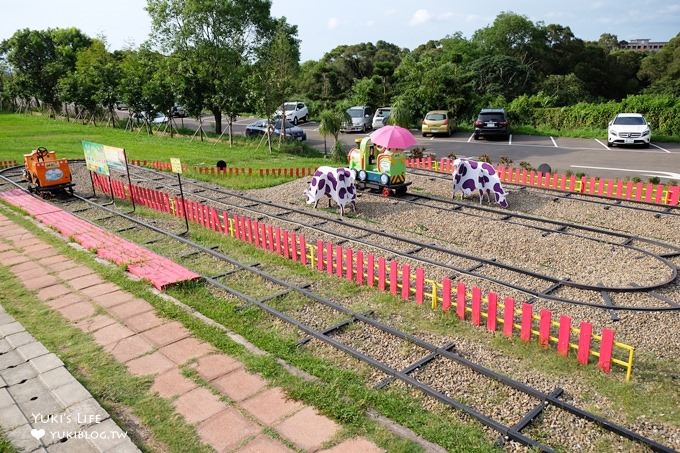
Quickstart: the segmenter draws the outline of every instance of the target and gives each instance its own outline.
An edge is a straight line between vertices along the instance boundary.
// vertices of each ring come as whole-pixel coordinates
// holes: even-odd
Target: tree
[[[612,34],[608,33],[602,33],[597,41],[597,45],[604,50],[606,54],[609,54],[620,47],[619,41],[617,35]]]
[[[586,102],[590,100],[590,96],[583,83],[574,73],[566,75],[559,75],[553,74],[546,77],[540,84],[540,93],[552,98],[552,105],[557,107],[573,105],[579,102]]]
[[[532,66],[537,61],[544,46],[545,38],[544,30],[531,22],[526,16],[522,16],[512,12],[501,12],[495,19],[492,25],[476,31],[473,36],[472,40],[479,45],[482,50],[493,55],[502,55],[514,57],[523,65]]]
[[[680,32],[665,46],[658,52],[650,54],[642,60],[638,74],[639,77],[651,85],[646,92],[680,96]]]
[[[221,89],[242,89],[242,73],[236,69],[251,62],[256,52],[267,36],[271,36],[274,24],[270,17],[270,2],[266,0],[147,0],[147,10],[151,16],[154,42],[163,49],[184,61],[183,67],[189,69],[192,77],[202,79],[196,84],[203,87],[205,106],[214,114],[216,134],[222,133],[222,110],[226,101],[237,97],[224,96]]]
[[[337,111],[325,110],[320,113],[319,133],[324,137],[324,155],[326,155],[326,137],[331,134],[334,138],[334,148],[337,148],[339,140],[338,138],[342,124],[345,120],[345,113]]]
[[[296,26],[287,24],[285,18],[281,18],[277,22],[274,34],[271,40],[262,47],[259,52],[259,60],[255,66],[255,94],[258,100],[258,111],[268,118],[272,117],[278,106],[282,106],[293,89],[293,82],[299,66],[299,43]],[[281,137],[285,137],[285,111],[283,111],[281,121],[282,125],[281,130],[280,144]],[[271,152],[271,140],[269,146]]]
[[[90,45],[90,40],[77,29],[72,28],[63,30],[51,30],[41,31],[26,29],[19,30],[11,37],[0,44],[0,54],[4,55],[14,74],[15,87],[22,97],[28,98],[32,97],[48,106],[52,116],[59,108],[58,83],[59,79],[74,69],[75,63],[75,56],[78,50]]]

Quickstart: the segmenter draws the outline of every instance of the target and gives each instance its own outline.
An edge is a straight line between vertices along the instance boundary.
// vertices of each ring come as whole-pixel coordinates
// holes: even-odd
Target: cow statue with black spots
[[[316,208],[320,199],[324,196],[329,197],[329,207],[331,207],[331,200],[335,201],[340,208],[340,214],[344,216],[345,206],[350,205],[353,211],[356,211],[356,198],[357,192],[351,172],[348,168],[337,168],[326,166],[322,166],[317,169],[313,176],[309,186],[303,193],[307,198],[307,204],[314,204],[314,208]]]
[[[453,199],[457,192],[461,192],[464,198],[474,193],[478,193],[481,205],[485,193],[490,203],[490,199],[493,195],[495,203],[504,208],[508,207],[506,195],[496,171],[491,164],[470,159],[463,159],[459,158],[454,160],[453,169]]]

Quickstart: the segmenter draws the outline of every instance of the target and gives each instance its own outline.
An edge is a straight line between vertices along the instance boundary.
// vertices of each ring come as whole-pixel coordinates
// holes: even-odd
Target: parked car
[[[167,123],[170,119],[165,115],[161,113],[156,113],[151,121],[152,124],[154,124],[158,125]]]
[[[390,115],[391,111],[391,107],[385,107],[381,108],[378,108],[375,113],[373,117],[372,124],[373,129],[379,128],[387,124],[386,122]]]
[[[358,131],[365,132],[370,129],[372,129],[372,119],[373,113],[371,108],[367,106],[355,106],[346,110],[347,113],[351,122],[347,121],[342,123],[341,132],[345,132]]]
[[[267,119],[259,119],[245,128],[245,135],[248,137],[263,135],[266,133],[268,125]],[[306,141],[306,132],[301,128],[295,125],[291,122],[287,120],[286,125],[285,134],[286,138],[302,141]],[[277,136],[281,134],[282,121],[278,119],[272,123],[273,128],[271,132],[273,136]]]
[[[616,145],[642,145],[649,148],[651,137],[651,128],[642,114],[634,113],[621,113],[616,115],[614,119],[609,123],[607,143],[610,147]]]
[[[449,137],[455,129],[455,123],[452,115],[450,112],[443,110],[436,110],[428,112],[422,122],[421,131],[423,136],[438,134],[444,134]]]
[[[285,115],[286,119],[296,125],[300,122],[308,120],[308,108],[303,102],[297,101],[295,102],[287,102],[285,103],[277,109],[276,114],[277,117],[281,117],[283,114],[285,108]]]
[[[182,106],[176,105],[171,108],[171,115],[172,117],[183,118],[187,116],[187,112],[186,111]]]
[[[509,136],[509,124],[505,110],[497,108],[491,108],[487,109],[481,109],[481,110],[474,124],[474,139],[477,140],[481,137],[497,136],[501,136],[507,139]]]
[[[128,110],[128,105],[121,101],[116,101],[114,105],[117,110]]]

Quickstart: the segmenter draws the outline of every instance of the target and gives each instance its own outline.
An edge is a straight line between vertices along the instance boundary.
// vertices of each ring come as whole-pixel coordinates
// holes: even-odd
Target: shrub
[[[659,177],[655,176],[654,177],[650,177],[648,180],[649,183],[656,184],[660,184],[661,181]]]
[[[506,166],[508,166],[514,162],[508,157],[506,156],[500,156],[499,161],[499,165]]]
[[[632,182],[635,183],[641,182],[642,181],[640,177],[636,176],[632,178]]]
[[[528,162],[524,161],[521,161],[519,164],[520,167],[527,170],[528,171],[530,171],[534,169],[532,165]]]
[[[449,153],[447,156],[448,159],[453,161],[453,160],[457,159],[457,158],[456,154],[452,153]]]
[[[483,155],[478,156],[477,160],[481,162],[485,162],[491,164],[492,164],[492,161],[490,157],[486,154],[481,154]]]

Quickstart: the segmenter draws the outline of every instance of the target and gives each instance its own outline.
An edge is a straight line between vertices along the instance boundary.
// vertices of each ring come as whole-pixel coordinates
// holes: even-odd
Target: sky
[[[346,0],[342,1],[320,0],[272,0],[272,15],[278,17],[285,16],[290,24],[298,25],[298,36],[301,41],[301,61],[320,59],[324,54],[339,45],[383,40],[410,49],[433,39],[439,39],[460,31],[468,39],[477,30],[490,25],[500,12],[509,11],[526,16],[533,22],[555,23],[564,26],[569,26],[577,38],[596,41],[602,33],[614,34],[621,40],[648,38],[654,41],[667,41],[680,32],[680,0],[571,0],[567,1],[525,0],[482,0],[481,4],[473,0],[380,0]],[[50,28],[77,27],[90,36],[105,36],[110,51],[129,47],[136,47],[147,39],[151,31],[150,19],[144,8],[146,1],[140,0],[0,0],[0,41],[8,38],[18,29],[27,28],[39,30]]]

